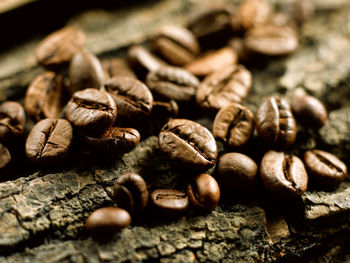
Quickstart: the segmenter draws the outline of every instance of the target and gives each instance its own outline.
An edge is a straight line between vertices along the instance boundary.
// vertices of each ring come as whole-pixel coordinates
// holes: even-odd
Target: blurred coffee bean
[[[163,216],[179,216],[183,214],[187,209],[189,205],[189,201],[188,196],[184,193],[180,191],[173,189],[157,189],[151,193],[150,200],[152,202],[153,208],[158,215]]]
[[[152,115],[160,115],[172,117],[176,117],[178,115],[179,111],[179,107],[175,100],[171,100],[167,101],[153,101]]]
[[[13,139],[22,134],[23,134],[26,117],[23,107],[19,103],[11,101],[7,101],[0,104],[0,142],[8,142]]]
[[[242,26],[245,30],[264,24],[268,21],[273,12],[273,8],[271,4],[267,1],[263,0],[245,0],[240,5],[238,9],[238,16]]]
[[[235,38],[231,38],[226,45],[233,49],[238,56],[238,58],[237,60],[244,64],[246,62],[247,62],[250,57],[251,53],[246,47],[243,39],[239,37],[233,37]]]
[[[114,59],[105,60],[102,62],[102,66],[105,74],[105,79],[107,80],[114,77],[119,76],[124,76],[133,78],[137,79],[136,75],[135,74],[124,59],[116,58],[112,58]]]
[[[0,171],[1,173],[2,169],[6,167],[11,161],[11,155],[7,148],[7,147],[0,143]]]
[[[282,0],[282,1],[275,2],[280,11],[284,13],[300,25],[311,18],[312,18],[315,11],[315,7],[313,2],[309,0],[308,1],[290,0]]]

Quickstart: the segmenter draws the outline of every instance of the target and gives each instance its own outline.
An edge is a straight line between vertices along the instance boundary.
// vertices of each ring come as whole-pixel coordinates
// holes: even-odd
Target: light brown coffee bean
[[[238,16],[241,23],[242,27],[246,30],[250,28],[255,27],[259,25],[265,24],[269,19],[272,14],[273,10],[272,6],[268,1],[262,0],[244,0],[240,5],[238,9]]]

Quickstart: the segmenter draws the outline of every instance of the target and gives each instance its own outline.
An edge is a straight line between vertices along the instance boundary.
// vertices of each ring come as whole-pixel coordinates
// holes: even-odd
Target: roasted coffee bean
[[[145,209],[148,201],[148,192],[146,184],[143,178],[139,175],[135,173],[126,173],[122,175],[116,180],[113,188],[114,198],[116,203],[118,207],[122,208],[132,213],[138,213]]]
[[[170,64],[177,66],[182,66],[190,62],[199,54],[200,50],[199,45],[197,41],[192,32],[185,28],[179,26],[173,25],[165,25],[158,29],[152,42],[153,47],[156,52]]]
[[[109,234],[113,231],[117,231],[122,229],[130,225],[131,221],[130,214],[126,210],[116,207],[106,207],[95,210],[87,219],[85,226],[87,230],[94,234]]]
[[[8,141],[22,134],[24,130],[25,120],[26,120],[25,113],[23,107],[19,103],[11,101],[7,101],[0,105],[0,141],[5,142],[3,141]]]
[[[162,216],[179,216],[183,214],[187,209],[189,205],[189,201],[188,196],[184,193],[180,191],[172,189],[159,189],[151,192],[150,200],[156,213]]]
[[[208,174],[203,173],[195,177],[190,184],[188,184],[187,190],[187,194],[193,206],[198,209],[205,210],[213,210],[217,205],[219,201],[220,197],[220,190],[219,186],[217,182],[213,177]]]
[[[74,55],[80,51],[83,47],[85,43],[85,34],[81,31],[75,28],[71,27],[65,27],[51,34],[41,41],[36,50],[35,53],[38,63],[46,67],[53,67],[64,63],[68,63]]]
[[[306,191],[308,182],[308,175],[305,169],[303,162],[297,157],[293,155],[289,155],[282,152],[278,152],[270,150],[264,156],[261,163],[260,170],[260,174],[263,182],[266,188],[273,194],[283,199],[291,199],[296,197],[300,195]]]
[[[272,14],[273,10],[271,5],[268,1],[262,0],[246,0],[242,2],[238,9],[238,16],[241,23],[242,27],[246,30],[253,27],[267,23]]]
[[[98,137],[85,136],[85,142],[91,149],[100,153],[107,154],[111,156],[121,155],[131,151],[136,147],[140,140],[140,135],[138,131],[132,128],[126,128],[112,127],[100,136]]]
[[[26,154],[28,158],[32,161],[39,164],[45,165],[49,165],[58,163],[64,159],[68,154],[71,147],[72,142],[73,132],[72,128],[70,124],[67,120],[61,119],[44,119],[36,124],[32,129],[28,136],[25,146]]]
[[[63,88],[63,80],[62,76],[58,75],[53,72],[47,72],[36,77],[31,83],[29,87],[26,92],[24,104],[25,109],[28,115],[32,117],[37,121],[47,118],[58,118],[61,113],[65,103],[65,98]]]
[[[297,34],[293,28],[289,27],[280,27],[272,25],[262,25],[264,26],[255,27],[251,29],[246,33],[245,42],[246,47],[251,51],[257,53],[264,55],[273,56],[286,55],[292,53],[297,50],[298,46],[298,38]]]
[[[200,107],[204,109],[212,112],[216,112],[222,108],[234,102],[241,103],[248,94],[251,88],[252,84],[252,78],[251,74],[244,66],[240,65],[234,65],[220,72],[214,73],[205,78],[200,85],[196,93],[196,99],[197,103]]]
[[[133,78],[137,78],[135,74],[129,66],[127,62],[125,60],[118,58],[114,58],[112,59],[106,60],[102,62],[102,66],[105,74],[105,79],[114,78],[112,77],[120,76],[124,76]]]
[[[97,57],[91,53],[87,51],[83,51],[78,53],[72,58],[69,69],[69,75],[70,83],[69,90],[71,94],[79,90],[90,88],[100,89],[103,85],[105,81],[105,77],[103,69],[101,64]]]
[[[216,51],[209,51],[205,53],[202,57],[198,58],[187,65],[185,68],[194,75],[198,77],[204,77],[215,72],[220,72],[231,66],[236,64],[238,60],[238,56],[236,52],[230,47],[225,47],[221,49]]]
[[[177,116],[179,112],[179,107],[175,100],[171,100],[169,101],[153,101],[152,115],[162,115],[173,116],[171,117]]]
[[[8,165],[11,161],[11,155],[7,148],[8,147],[6,147],[2,144],[0,142],[0,171]]]
[[[251,191],[255,189],[256,179],[258,170],[258,166],[256,164],[251,158],[243,154],[234,152],[235,153],[227,153],[221,156],[218,161],[216,168],[217,177],[221,186],[229,191],[240,191],[238,192],[247,191]]]
[[[136,79],[128,77],[118,76],[111,79],[107,82],[105,86],[105,90],[111,95],[115,102],[117,106],[118,112],[118,116],[126,119],[140,117],[150,114],[152,107],[153,97],[151,92],[146,85]]]
[[[254,116],[252,112],[247,108],[237,103],[232,103],[225,107],[220,110],[217,114],[214,120],[212,129],[214,137],[223,141],[228,146],[232,148],[241,146],[247,143],[251,136],[253,132],[254,128]]]
[[[334,155],[330,153],[316,149],[305,152],[304,157],[304,162],[307,170],[312,181],[322,186],[330,188],[336,187],[347,178],[347,168],[345,164]]]
[[[324,125],[327,120],[328,116],[327,111],[324,105],[316,98],[312,96],[295,96],[291,101],[291,106],[293,113],[297,120],[299,122],[303,125],[315,129],[319,129]]]
[[[86,89],[84,90],[75,92],[66,107],[66,116],[69,121],[75,126],[79,128],[87,133],[94,134],[101,134],[103,133],[112,126],[114,122],[117,115],[117,110],[116,105],[113,99],[107,92],[94,89]]]
[[[162,151],[168,155],[170,159],[184,164],[186,169],[191,169],[206,170],[213,166],[215,163],[217,155],[217,146],[214,138],[210,132],[203,126],[195,122],[184,119],[173,119],[164,125],[159,135],[159,146]]]
[[[146,82],[151,91],[163,98],[178,101],[189,101],[193,99],[199,84],[199,80],[189,72],[181,68],[166,66],[168,67],[161,67],[157,70],[149,73],[147,76],[147,80]]]
[[[287,101],[281,98],[277,97],[269,97],[263,101],[259,108],[257,113],[256,126],[258,133],[259,137],[263,139],[268,145],[279,148],[284,148],[289,146],[293,144],[295,140],[297,131],[296,123],[291,111],[291,109]]]

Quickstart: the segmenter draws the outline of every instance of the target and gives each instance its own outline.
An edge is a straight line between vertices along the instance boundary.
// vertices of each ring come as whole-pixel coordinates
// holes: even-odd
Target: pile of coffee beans
[[[293,200],[307,190],[309,180],[326,188],[338,186],[347,176],[347,166],[331,153],[316,149],[307,151],[302,160],[288,151],[295,142],[299,123],[307,128],[317,130],[327,122],[327,110],[319,100],[311,96],[298,96],[289,101],[282,97],[272,96],[264,99],[256,113],[242,104],[252,88],[253,76],[245,65],[269,57],[281,57],[292,53],[298,49],[298,28],[314,12],[310,2],[294,0],[286,1],[283,5],[275,6],[264,0],[245,0],[238,6],[216,4],[199,8],[189,19],[187,25],[163,25],[150,38],[149,45],[136,45],[129,48],[125,58],[112,58],[101,63],[96,56],[84,48],[85,36],[83,32],[71,27],[66,27],[46,37],[38,46],[35,53],[37,60],[47,71],[35,78],[27,89],[23,107],[18,103],[9,101],[0,104],[0,141],[8,144],[23,133],[26,116],[37,122],[28,135],[25,145],[26,156],[35,165],[49,167],[64,163],[75,142],[79,140],[93,152],[110,157],[118,157],[134,149],[140,140],[144,122],[163,122],[158,137],[159,148],[177,169],[192,173],[193,177],[189,179],[186,193],[175,189],[158,189],[149,194],[148,187],[141,174],[127,173],[118,177],[113,188],[115,207],[100,208],[87,217],[86,228],[93,233],[102,233],[121,229],[131,224],[131,217],[137,216],[146,209],[151,209],[160,216],[181,216],[190,206],[199,211],[212,211],[220,200],[220,188],[232,191],[245,191],[258,186],[258,175],[268,191],[279,199]],[[239,151],[255,136],[269,149],[261,160],[260,169],[255,160]],[[213,119],[212,132],[202,125],[187,118],[191,109],[199,108],[203,115]],[[11,156],[6,146],[0,143],[0,170],[11,162]],[[218,157],[217,141],[221,141],[226,148]],[[176,118],[181,111],[181,118]]]

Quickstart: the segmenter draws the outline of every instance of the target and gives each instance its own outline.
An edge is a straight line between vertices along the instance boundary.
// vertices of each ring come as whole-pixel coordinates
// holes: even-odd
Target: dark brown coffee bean
[[[238,13],[239,19],[243,28],[246,30],[253,27],[264,24],[268,21],[272,14],[273,9],[272,8],[271,4],[267,1],[263,0],[246,0],[242,2],[238,9]]]
[[[175,100],[171,100],[169,101],[153,101],[152,115],[163,115],[170,116],[174,117],[177,116],[179,112],[179,107]]]
[[[152,42],[153,47],[156,52],[170,64],[177,66],[182,66],[190,62],[199,54],[200,50],[199,45],[197,41],[192,32],[185,28],[179,26],[173,25],[165,25],[158,29]]]
[[[25,97],[24,106],[26,111],[28,115],[32,117],[37,121],[47,118],[58,118],[61,113],[65,103],[65,98],[63,88],[63,80],[62,76],[58,75],[53,72],[47,72],[36,77],[31,83],[26,93]]]
[[[84,90],[75,92],[66,107],[66,115],[68,120],[75,126],[79,128],[88,133],[97,134],[101,134],[103,133],[112,126],[114,122],[117,115],[117,110],[116,105],[113,99],[107,92],[94,89],[86,89]]]
[[[70,124],[67,120],[61,119],[44,119],[36,124],[32,129],[28,136],[25,146],[26,154],[29,159],[34,162],[40,164],[44,165],[48,165],[55,164],[61,161],[68,155],[72,142],[73,132],[72,128]]]
[[[216,173],[221,187],[225,188],[229,191],[254,191],[255,187],[258,168],[255,162],[249,157],[243,154],[239,153],[226,153],[219,158],[216,168]]]
[[[7,148],[8,147],[6,147],[2,144],[0,142],[0,171],[8,165],[11,161],[11,155]]]
[[[163,98],[178,101],[189,101],[193,99],[199,84],[199,80],[189,72],[181,68],[171,67],[161,67],[157,70],[149,73],[147,76],[147,80],[146,82],[151,91],[155,93],[159,96]]]
[[[126,173],[122,175],[116,180],[113,188],[114,198],[116,203],[118,207],[122,208],[132,213],[139,213],[144,210],[147,204],[148,200],[148,192],[146,184],[143,178],[139,175],[135,173]]]
[[[274,147],[281,148],[287,147],[293,144],[295,140],[297,131],[296,123],[291,111],[291,109],[287,101],[281,98],[277,97],[269,97],[263,101],[259,108],[257,113],[256,126],[259,136],[269,145]]]
[[[333,154],[324,151],[318,150],[310,150],[304,153],[304,163],[312,181],[325,187],[331,188],[336,187],[347,178],[347,166]]]
[[[185,68],[194,75],[198,77],[204,77],[215,72],[219,72],[226,69],[226,68],[236,64],[238,60],[238,56],[236,51],[229,47],[225,47],[221,49],[216,51],[210,51],[206,52],[203,56],[198,58],[187,65]]]
[[[298,122],[307,127],[314,129],[319,129],[324,125],[327,120],[328,116],[327,111],[324,105],[316,98],[312,96],[295,96],[291,101],[291,106],[293,113],[296,118]]]
[[[262,180],[266,188],[273,194],[283,199],[289,199],[294,198],[300,195],[306,191],[307,187],[308,180],[308,176],[303,163],[299,158],[293,155],[289,155],[282,152],[277,152],[271,150],[265,154],[262,160],[260,168],[260,172]]]
[[[253,132],[254,128],[254,116],[252,112],[247,108],[241,105],[236,103],[232,103],[225,107],[220,110],[217,114],[214,120],[212,129],[214,137],[223,141],[228,146],[232,148],[241,146],[247,143],[251,136]]]
[[[85,225],[86,229],[93,234],[104,234],[108,233],[109,234],[113,231],[118,231],[130,225],[131,221],[131,218],[129,214],[126,210],[116,207],[106,207],[95,210],[87,219]]]
[[[118,76],[111,79],[107,82],[105,86],[105,90],[111,95],[115,102],[117,106],[118,112],[118,116],[126,119],[131,118],[143,117],[144,116],[150,114],[152,107],[153,97],[151,92],[146,85],[136,79],[122,76]]]
[[[87,51],[83,51],[75,54],[71,61],[69,69],[69,75],[70,83],[69,90],[71,94],[79,90],[90,88],[100,89],[103,85],[105,81],[105,77],[103,69],[101,64],[97,57],[91,53]]]
[[[203,173],[195,177],[195,179],[188,185],[187,190],[187,194],[193,206],[198,209],[205,210],[213,210],[217,205],[219,201],[220,197],[220,190],[219,186],[217,182],[213,177],[208,174]]]
[[[159,215],[164,216],[179,216],[183,214],[187,209],[189,205],[189,201],[188,196],[184,193],[180,191],[172,189],[159,189],[152,192],[150,198],[154,209]]]
[[[234,102],[241,103],[248,94],[251,88],[252,84],[252,78],[251,74],[244,66],[240,65],[234,65],[220,72],[214,73],[205,78],[200,85],[196,93],[196,100],[198,105],[202,108],[209,111],[216,112],[222,108]]]
[[[81,31],[75,28],[71,27],[65,27],[51,34],[41,41],[36,50],[35,53],[38,63],[46,67],[51,67],[59,65],[59,64],[68,63],[75,54],[81,50],[85,43],[85,34]]]
[[[85,143],[92,149],[97,152],[107,154],[113,157],[117,155],[122,155],[134,149],[140,140],[140,135],[138,131],[132,128],[126,128],[112,127],[100,136],[98,137],[85,136]]]
[[[124,59],[117,58],[113,58],[113,59],[106,60],[102,62],[102,66],[105,73],[105,79],[114,78],[112,77],[120,76],[124,76],[133,78],[137,79],[137,78],[135,74]]]
[[[26,117],[25,118],[25,113],[23,107],[19,103],[11,101],[7,101],[0,105],[0,141],[5,142],[3,141],[8,141],[22,134],[23,134]]]
[[[210,132],[203,126],[195,122],[184,119],[173,119],[164,125],[159,135],[159,146],[162,151],[168,155],[170,159],[184,164],[186,169],[191,169],[206,170],[213,166],[215,163],[217,155],[217,146],[214,138]]]

